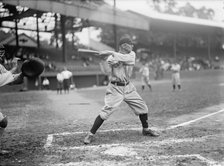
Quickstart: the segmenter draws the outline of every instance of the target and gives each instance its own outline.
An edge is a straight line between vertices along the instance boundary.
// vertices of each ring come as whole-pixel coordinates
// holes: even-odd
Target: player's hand
[[[106,58],[111,55],[112,55],[113,57],[114,53],[113,51],[100,51],[99,54],[100,57],[105,58]]]

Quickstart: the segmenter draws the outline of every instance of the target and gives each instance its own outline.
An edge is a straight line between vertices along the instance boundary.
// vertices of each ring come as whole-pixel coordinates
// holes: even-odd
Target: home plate
[[[120,146],[116,147],[112,147],[101,153],[103,153],[108,155],[119,156],[137,156],[137,153],[132,149],[134,148],[131,148],[123,146]]]

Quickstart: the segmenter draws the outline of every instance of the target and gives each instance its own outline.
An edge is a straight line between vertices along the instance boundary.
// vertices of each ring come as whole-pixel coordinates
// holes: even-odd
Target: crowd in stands
[[[179,56],[175,57],[169,56],[163,56],[160,54],[156,56],[152,56],[148,59],[144,54],[142,59],[142,57],[140,57],[136,60],[141,63],[139,64],[142,64],[142,62],[147,61],[149,65],[150,72],[153,73],[154,73],[154,79],[157,80],[162,79],[164,71],[170,71],[170,68],[172,64],[176,59],[179,65],[180,63],[181,69],[181,70],[190,71],[194,71],[210,69],[224,69],[224,58],[223,58],[220,56],[212,56],[210,60],[209,59],[209,58],[201,56]]]
[[[191,49],[181,50],[180,54],[179,51],[175,57],[171,54],[171,50],[164,48],[157,48],[159,49],[154,49],[151,53],[147,54],[141,53],[141,55],[137,54],[137,61],[141,62],[142,61],[148,61],[150,68],[155,74],[155,79],[162,79],[164,71],[169,71],[174,58],[177,58],[178,62],[181,66],[181,70],[187,70],[191,71],[207,69],[224,69],[224,59],[220,53],[211,53],[210,60],[206,54],[206,51],[203,52],[198,49],[192,50]],[[70,71],[75,72],[81,72],[85,71],[90,72],[97,71],[101,71],[99,63],[100,63],[100,59],[96,57],[91,55],[87,55],[73,56],[69,57],[66,63],[62,62],[59,58],[59,56],[50,56],[50,54],[46,54],[42,55],[37,56],[42,59],[45,63],[45,72],[57,72],[63,69],[65,65]],[[6,68],[10,68],[10,60],[5,59],[4,63]],[[35,56],[31,55],[26,58],[28,58]]]

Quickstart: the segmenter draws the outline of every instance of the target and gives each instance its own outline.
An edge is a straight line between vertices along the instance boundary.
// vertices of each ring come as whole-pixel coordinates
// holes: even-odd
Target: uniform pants
[[[176,73],[172,73],[172,84],[175,85],[180,85],[180,73],[178,72]]]
[[[109,117],[123,101],[125,101],[133,111],[136,115],[145,114],[149,113],[148,112],[148,108],[147,106],[141,97],[137,92],[136,89],[132,83],[127,84],[129,85],[123,86],[117,86],[113,84],[109,83],[107,88],[106,90],[106,94],[104,100],[105,104],[100,113],[100,117],[104,120],[108,119]]]
[[[142,85],[146,85],[146,86],[150,85],[150,81],[149,76],[143,76],[142,75],[141,80]]]

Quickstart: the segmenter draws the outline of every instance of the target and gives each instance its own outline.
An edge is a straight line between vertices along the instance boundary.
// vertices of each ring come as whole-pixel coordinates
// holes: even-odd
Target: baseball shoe
[[[143,128],[142,133],[144,136],[149,136],[158,137],[159,135],[160,134],[155,131],[150,129],[144,129]]]
[[[84,144],[90,144],[93,140],[93,134],[89,133],[88,133],[86,137],[84,139]]]

